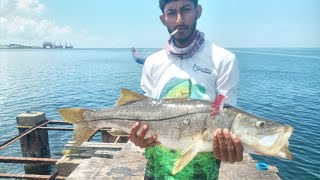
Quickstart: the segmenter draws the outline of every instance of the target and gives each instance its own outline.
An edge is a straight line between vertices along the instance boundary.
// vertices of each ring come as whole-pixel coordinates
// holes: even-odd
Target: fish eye
[[[264,121],[257,121],[256,124],[257,127],[264,127],[265,123]]]

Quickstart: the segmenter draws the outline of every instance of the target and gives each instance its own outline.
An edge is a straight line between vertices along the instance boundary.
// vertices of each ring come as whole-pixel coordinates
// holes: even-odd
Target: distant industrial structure
[[[61,41],[59,45],[56,45],[54,41],[53,49],[54,48],[63,48],[63,45],[61,45]]]
[[[72,47],[71,42],[69,46],[68,45],[66,42],[65,47],[66,48],[73,48],[73,45]]]
[[[72,43],[69,43],[69,45],[66,43],[64,48],[62,44],[61,46],[61,41],[59,45],[56,45],[54,41],[54,43],[50,42],[43,42],[42,47],[43,48],[63,48],[70,49],[74,47],[70,44]]]
[[[53,46],[52,42],[43,42],[42,47],[45,48],[50,47],[48,48],[53,48]]]

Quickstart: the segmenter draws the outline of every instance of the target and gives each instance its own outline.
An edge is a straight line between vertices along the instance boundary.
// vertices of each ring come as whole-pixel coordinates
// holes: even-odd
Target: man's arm
[[[239,71],[238,62],[233,54],[229,54],[231,55],[226,56],[220,65],[218,73],[219,73],[218,78],[216,83],[217,85],[217,94],[222,94],[227,97],[226,101],[224,102],[230,105],[235,106],[237,102],[237,90],[239,82],[240,76]]]
[[[148,60],[148,58],[147,58],[143,67],[141,81],[141,88],[143,92],[144,90],[144,95],[150,97],[152,97],[152,93],[154,88],[153,74],[154,68],[152,64]]]
[[[235,106],[237,102],[237,88],[239,81],[239,70],[237,61],[234,55],[230,53],[230,55],[226,57],[219,67],[219,77],[217,81],[217,94],[222,94],[228,97],[225,102],[228,104]],[[239,162],[243,160],[243,147],[241,142],[239,138],[235,135],[230,133],[228,129],[221,130],[220,128],[215,131],[213,138],[213,152],[217,158],[224,162],[234,163],[235,162]]]

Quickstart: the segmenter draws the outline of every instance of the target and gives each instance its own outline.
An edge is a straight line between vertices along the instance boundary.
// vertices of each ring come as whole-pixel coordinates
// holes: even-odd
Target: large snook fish
[[[96,110],[76,108],[70,108],[60,109],[59,111],[64,120],[75,124],[74,139],[76,145],[79,145],[88,139],[97,130],[104,127],[113,127],[129,133],[134,122],[138,121],[144,124],[149,124],[149,129],[146,138],[154,134],[157,136],[157,140],[160,141],[161,145],[175,150],[182,150],[180,158],[176,160],[172,174],[176,174],[178,172],[196,156],[198,152],[208,152],[212,151],[212,140],[213,132],[218,128],[229,128],[231,132],[239,137],[246,151],[262,155],[273,156],[289,159],[293,157],[288,148],[289,144],[289,139],[293,131],[292,126],[285,126],[280,124],[251,114],[229,105],[223,105],[221,97],[216,99],[214,103],[202,100],[186,99],[166,99],[160,100],[150,98],[122,88],[121,95],[114,108],[103,110]]]

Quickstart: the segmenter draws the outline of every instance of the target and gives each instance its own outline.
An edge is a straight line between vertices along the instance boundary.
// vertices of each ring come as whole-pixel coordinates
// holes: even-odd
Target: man
[[[164,49],[149,56],[144,64],[141,82],[141,87],[147,96],[154,98],[173,98],[184,97],[214,101],[217,94],[223,94],[229,98],[225,102],[231,105],[235,105],[237,100],[236,96],[239,77],[238,65],[234,55],[226,50],[208,42],[204,38],[204,34],[196,29],[196,24],[202,13],[202,7],[198,4],[198,0],[159,0],[159,6],[163,13],[160,17],[162,24],[167,27],[168,31],[172,35],[168,43]],[[218,179],[219,160],[232,163],[242,161],[243,155],[243,148],[238,137],[230,134],[229,130],[225,130],[217,129],[213,138],[213,148],[212,153],[200,153],[186,166],[181,171],[174,175],[171,174],[174,161],[180,153],[157,145],[161,143],[156,140],[156,136],[144,140],[148,128],[147,124],[143,126],[140,134],[137,134],[141,124],[137,123],[133,125],[130,135],[130,140],[136,145],[142,148],[146,148],[146,154],[147,162],[145,179]]]
[[[139,64],[144,64],[146,58],[142,55],[141,48],[140,51],[141,52],[137,53],[135,48],[133,46],[131,49],[132,55],[135,61]]]

